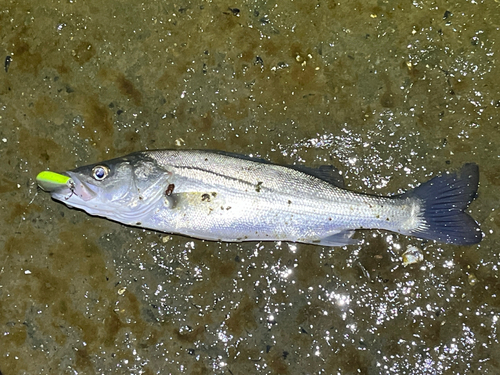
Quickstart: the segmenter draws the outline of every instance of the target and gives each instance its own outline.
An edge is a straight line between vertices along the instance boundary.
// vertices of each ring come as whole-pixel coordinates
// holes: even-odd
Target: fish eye
[[[100,181],[104,180],[108,175],[109,173],[109,168],[105,166],[101,165],[96,165],[98,166],[93,167],[92,172],[92,176],[95,180]]]

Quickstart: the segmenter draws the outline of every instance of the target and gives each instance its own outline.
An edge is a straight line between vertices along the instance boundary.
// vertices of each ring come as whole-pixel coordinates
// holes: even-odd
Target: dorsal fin
[[[314,168],[301,165],[293,165],[288,167],[316,177],[324,181],[334,185],[340,188],[344,188],[344,181],[342,176],[339,170],[332,165],[322,165],[318,167]]]
[[[265,159],[258,157],[248,156],[250,155],[236,153],[232,152],[217,150],[211,150],[207,151],[210,152],[226,156],[254,162],[266,164],[275,164]]]
[[[288,168],[289,168],[311,175],[324,181],[334,185],[340,188],[344,188],[344,181],[342,176],[339,170],[332,165],[322,165],[315,168],[302,165],[283,165]],[[231,152],[217,150],[216,153],[227,156],[260,163],[267,164],[275,164],[265,159]]]

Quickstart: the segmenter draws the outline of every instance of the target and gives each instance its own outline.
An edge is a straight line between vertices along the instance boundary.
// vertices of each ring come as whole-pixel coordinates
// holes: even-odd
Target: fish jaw
[[[59,173],[48,171],[43,171],[37,175],[36,179],[39,186],[45,191],[49,192],[54,199],[63,201],[67,201],[72,198],[76,197],[84,201],[92,200],[97,194],[96,189],[90,185],[85,183],[74,176],[71,172]]]
[[[68,205],[68,206],[83,209],[92,202],[100,193],[97,186],[87,183],[80,179],[75,173],[69,172],[58,173],[46,171],[43,171],[37,177],[37,183],[42,189],[50,193],[51,197]]]
[[[70,172],[65,172],[64,175],[67,175],[69,178],[68,182],[64,188],[57,189],[50,192],[52,198],[63,202],[70,206],[81,208],[79,202],[88,202],[94,200],[99,193],[99,190],[96,186],[86,183],[78,178],[74,173]]]
[[[75,173],[71,172],[66,172],[70,177],[70,181],[72,182],[71,191],[72,195],[80,199],[85,202],[91,201],[96,198],[100,194],[100,190],[97,186],[87,183],[79,178]]]

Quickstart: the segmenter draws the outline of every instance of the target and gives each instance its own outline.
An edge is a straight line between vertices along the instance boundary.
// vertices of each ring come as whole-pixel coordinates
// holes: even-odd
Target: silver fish
[[[69,206],[128,225],[209,240],[234,242],[247,241],[288,241],[330,246],[339,246],[360,243],[352,237],[356,229],[382,229],[420,238],[461,245],[476,244],[483,238],[477,223],[464,211],[476,195],[479,175],[477,164],[465,164],[458,173],[443,174],[404,194],[391,197],[380,197],[344,190],[340,179],[332,177],[332,169],[326,166],[316,170],[300,167],[288,167],[233,154],[206,151],[184,150],[158,150],[133,153],[123,157],[75,169],[61,174],[47,171],[41,172],[37,177],[38,184],[55,199]]]

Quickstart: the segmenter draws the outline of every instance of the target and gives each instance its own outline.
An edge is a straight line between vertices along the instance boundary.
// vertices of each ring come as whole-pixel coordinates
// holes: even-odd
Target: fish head
[[[141,217],[145,215],[156,207],[156,203],[161,201],[172,174],[157,165],[155,161],[146,157],[132,154],[128,156],[81,167],[61,173],[56,173],[48,171],[41,172],[37,177],[37,181],[43,190],[48,191],[53,199],[60,201],[71,207],[81,209],[92,215],[100,216],[130,224],[134,224],[140,221]]]

